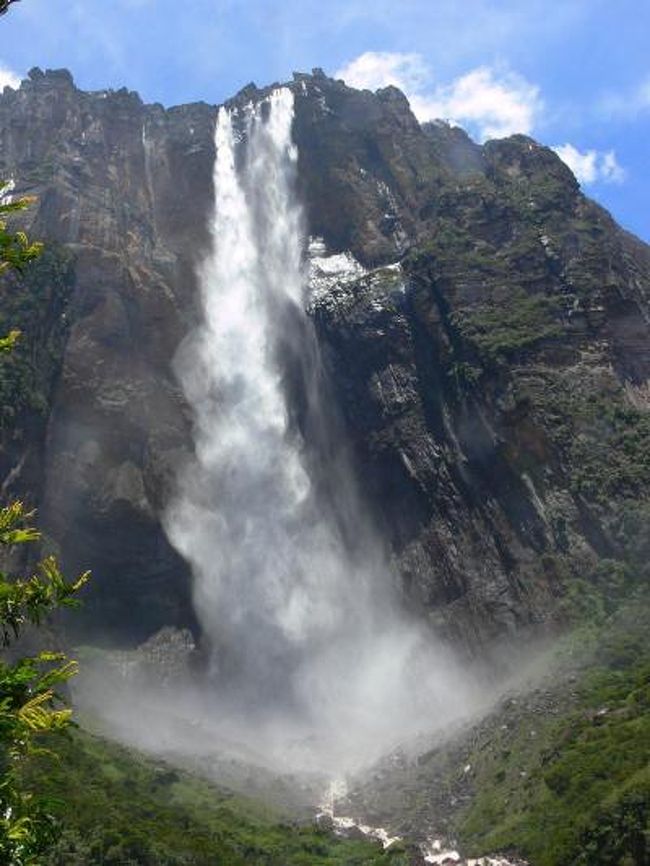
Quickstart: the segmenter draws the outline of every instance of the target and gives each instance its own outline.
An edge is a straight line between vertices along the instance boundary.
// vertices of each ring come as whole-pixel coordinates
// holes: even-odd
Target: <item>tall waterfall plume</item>
[[[195,417],[195,460],[183,471],[177,498],[166,517],[170,540],[193,566],[195,609],[209,643],[212,713],[231,731],[281,758],[292,743],[329,767],[373,756],[393,742],[459,711],[465,698],[452,659],[401,610],[386,556],[357,495],[339,428],[332,412],[311,321],[305,312],[303,220],[294,189],[298,154],[292,139],[294,100],[290,88],[278,88],[262,101],[239,109],[220,108],[216,125],[215,204],[212,225],[213,248],[201,272],[203,321],[179,355],[178,372]]]

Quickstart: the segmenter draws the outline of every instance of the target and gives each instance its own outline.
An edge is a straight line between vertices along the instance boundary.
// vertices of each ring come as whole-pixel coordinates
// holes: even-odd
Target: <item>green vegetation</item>
[[[488,285],[503,283],[508,277],[508,264],[506,260],[496,255],[496,250],[486,242],[476,241],[467,228],[455,219],[448,217],[439,217],[429,239],[408,252],[403,263],[408,270],[421,273],[427,271],[436,278],[447,279],[451,277],[458,276],[467,281],[476,280],[487,281]],[[450,209],[455,207],[453,200],[449,202]]]
[[[566,214],[570,214],[574,207],[578,186],[567,168],[556,155],[520,134],[505,139],[489,141],[485,146],[485,155],[493,167],[499,182],[499,191],[520,220],[538,224],[541,219],[560,219]]]
[[[584,577],[565,572],[561,564],[556,573],[561,579],[564,595],[559,606],[560,614],[566,622],[578,626],[583,630],[589,627],[599,627],[605,624],[607,618],[615,612],[634,589],[638,581],[638,573],[630,566],[618,560],[602,559]]]
[[[625,515],[629,525],[631,512],[638,512],[650,495],[650,411],[634,405],[615,377],[602,367],[579,366],[561,369],[540,365],[536,367],[530,366],[515,382],[515,399],[520,406],[527,408],[532,418],[557,450],[571,490],[598,508],[602,515],[607,510],[612,524],[620,524]],[[618,539],[629,555],[636,545],[635,538],[641,535],[647,537],[650,512],[645,512],[645,521],[636,519],[634,529],[628,525],[624,532],[617,529]]]
[[[513,290],[504,301],[502,306],[487,304],[461,310],[451,315],[451,321],[463,337],[477,348],[482,358],[487,362],[496,360],[500,357],[508,357],[520,351],[533,346],[543,340],[560,336],[564,332],[558,320],[560,308],[557,299],[543,295],[528,295],[521,290]]]
[[[466,361],[457,361],[452,363],[447,371],[447,375],[454,383],[458,391],[461,392],[469,390],[475,386],[482,376],[482,369]]]
[[[12,270],[22,272],[27,263],[37,258],[42,253],[42,244],[35,242],[30,242],[24,231],[9,231],[8,226],[8,220],[13,215],[24,210],[34,202],[34,198],[25,196],[14,200],[8,200],[7,192],[10,188],[7,184],[0,182],[0,244],[0,275]]]
[[[61,706],[55,689],[76,673],[76,663],[68,660],[61,653],[42,651],[34,656],[22,657],[15,661],[0,660],[0,862],[20,866],[35,863],[56,836],[56,826],[40,787],[36,786],[37,793],[23,784],[22,769],[25,761],[39,749],[42,736],[65,728],[71,723],[71,710]],[[18,638],[28,624],[39,625],[52,609],[76,604],[76,594],[87,580],[86,573],[71,584],[65,580],[53,558],[49,557],[40,562],[33,575],[21,579],[0,571],[0,636],[5,648]],[[32,514],[26,514],[21,503],[15,502],[0,510],[0,545],[6,548],[39,539],[39,533],[27,524]]]
[[[609,285],[617,285],[615,266],[617,256],[609,235],[597,220],[587,224],[590,230],[586,231],[586,224],[581,220],[573,220],[570,229],[579,253],[568,261],[566,271],[566,279],[578,296],[588,301],[601,298],[603,290]]]
[[[613,614],[599,630],[590,625],[579,629],[566,643],[565,654],[574,664],[581,659],[584,666],[577,676],[567,679],[551,703],[542,709],[523,698],[506,706],[497,726],[480,742],[471,758],[475,796],[459,823],[460,838],[475,852],[516,849],[538,866],[644,866],[650,853],[650,647],[646,639],[650,604],[646,591],[639,589],[633,599]]]
[[[212,784],[103,739],[78,731],[52,742],[57,758],[40,757],[29,767],[28,778],[43,789],[65,831],[55,847],[42,862],[43,866],[86,866],[94,863],[110,866],[279,866],[408,866],[408,853],[400,846],[384,853],[380,845],[361,840],[340,839],[314,825],[302,826],[286,822],[256,804],[222,790]]]
[[[650,489],[650,414],[625,403],[621,400],[605,399],[599,395],[590,398],[581,405],[575,404],[574,414],[579,420],[579,431],[572,444],[573,483],[576,489],[591,500],[605,503],[615,497],[634,497],[647,494]]]

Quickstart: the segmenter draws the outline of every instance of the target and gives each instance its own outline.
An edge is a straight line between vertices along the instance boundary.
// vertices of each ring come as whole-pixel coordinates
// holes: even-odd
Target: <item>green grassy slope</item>
[[[648,866],[650,862],[650,669],[650,594],[641,582],[620,596],[609,577],[607,594],[593,583],[575,588],[574,598],[566,600],[576,614],[573,628],[520,673],[527,683],[508,692],[485,717],[469,723],[414,757],[391,755],[352,789],[342,810],[387,827],[391,833],[442,838],[466,856],[479,857],[500,852],[524,858],[533,866]]]
[[[58,758],[41,758],[29,772],[38,779],[38,791],[52,800],[51,808],[65,829],[62,837],[42,866],[191,866],[320,866],[406,866],[411,861],[408,852],[400,846],[387,853],[379,845],[362,840],[340,839],[315,826],[285,823],[261,806],[232,795],[209,783],[102,738],[78,730],[69,737],[52,744]]]
[[[578,629],[564,652],[579,663],[575,672],[532,700],[511,700],[478,740],[467,760],[472,765],[474,797],[456,826],[460,837],[470,851],[514,849],[526,855],[535,866],[639,866],[650,863],[650,644],[647,639],[650,607],[646,598],[639,594],[598,629]],[[593,660],[580,671],[580,659],[590,652],[593,645]]]

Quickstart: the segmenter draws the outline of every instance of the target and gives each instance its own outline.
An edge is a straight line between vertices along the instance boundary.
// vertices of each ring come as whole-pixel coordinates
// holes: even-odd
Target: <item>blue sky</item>
[[[339,73],[350,83],[374,88],[390,82],[403,86],[420,118],[441,115],[463,125],[478,139],[520,130],[557,149],[576,172],[586,192],[608,207],[621,224],[650,241],[650,0],[561,0],[371,0],[116,0],[20,0],[0,22],[0,81],[12,82],[33,66],[69,68],[82,89],[128,86],[147,100],[170,105],[196,100],[218,103],[252,80],[261,85],[288,78],[292,71],[321,66],[330,74]]]

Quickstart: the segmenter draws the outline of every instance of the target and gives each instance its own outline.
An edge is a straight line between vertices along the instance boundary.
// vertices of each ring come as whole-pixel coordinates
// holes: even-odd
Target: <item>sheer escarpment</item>
[[[599,578],[618,559],[648,560],[650,257],[648,246],[622,231],[602,209],[584,197],[571,173],[553,153],[520,135],[478,147],[460,130],[436,123],[420,127],[399,90],[355,91],[318,73],[294,77],[294,137],[299,153],[297,181],[309,235],[322,237],[326,253],[349,252],[359,264],[323,279],[310,304],[337,409],[348,432],[356,477],[395,558],[408,602],[473,652],[491,639],[558,618],[574,585]],[[22,408],[20,437],[3,438],[2,471],[6,493],[35,491],[43,520],[70,570],[92,564],[95,576],[84,616],[113,634],[138,640],[165,624],[192,623],[188,570],[166,541],[161,525],[176,468],[191,452],[191,417],[171,366],[179,346],[197,321],[197,270],[209,247],[208,216],[212,208],[215,108],[201,104],[165,110],[125,91],[85,93],[76,89],[68,73],[34,71],[17,92],[7,89],[0,98],[0,175],[15,180],[15,192],[38,195],[29,230],[61,254],[49,314],[24,314],[54,350],[36,364],[40,409]],[[243,104],[262,93],[250,84],[232,103]]]

